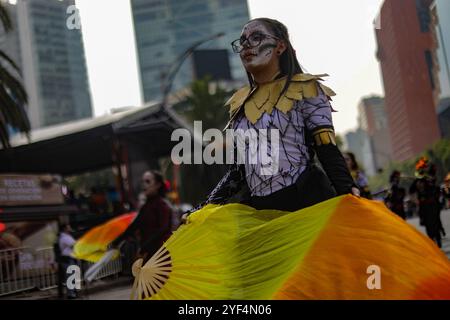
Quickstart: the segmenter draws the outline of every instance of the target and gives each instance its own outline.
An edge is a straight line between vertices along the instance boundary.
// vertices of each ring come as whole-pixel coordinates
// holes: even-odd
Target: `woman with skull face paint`
[[[238,192],[242,191],[240,202],[250,205],[257,209],[274,209],[292,211],[307,207],[335,196],[350,193],[359,196],[359,192],[347,168],[344,158],[336,146],[331,114],[332,108],[329,101],[334,92],[320,82],[323,75],[314,75],[303,73],[289,39],[287,28],[280,22],[266,18],[260,18],[249,21],[244,27],[240,39],[235,40],[232,44],[234,52],[239,54],[248,76],[249,86],[238,90],[227,103],[230,107],[230,121],[226,128],[241,129],[247,132],[252,129],[259,134],[261,129],[274,130],[279,131],[279,160],[278,171],[263,175],[263,165],[260,159],[254,163],[234,164],[204,202],[190,212],[196,211],[207,204],[224,204]],[[244,148],[235,145],[235,149],[249,159],[252,151],[247,142]],[[320,162],[326,174],[314,164],[315,154]],[[256,142],[259,154],[260,145]],[[263,137],[256,137],[257,141]]]
[[[188,224],[178,229],[145,264],[139,259],[133,265],[134,282],[132,296],[139,298],[188,300],[195,299],[233,300],[302,299],[431,299],[431,292],[437,292],[435,299],[450,297],[450,268],[447,258],[436,248],[430,246],[428,240],[389,212],[385,206],[370,200],[344,196],[324,201],[335,196],[350,193],[359,195],[343,157],[335,143],[329,99],[333,94],[332,90],[321,84],[318,76],[303,73],[295,56],[285,26],[275,20],[255,19],[246,24],[240,38],[232,44],[234,51],[239,53],[249,77],[249,86],[236,92],[229,101],[231,118],[227,128],[256,132],[248,145],[237,136],[236,150],[245,160],[237,159],[204,204],[217,204],[194,209],[195,213],[187,218]],[[383,283],[383,290],[368,290],[370,283],[364,270],[369,273],[368,262],[383,265],[383,274],[391,275]],[[271,152],[264,147],[264,139],[269,138],[268,129],[279,133],[279,137],[271,135],[266,147],[279,139],[279,157],[276,165],[267,170],[263,156]],[[240,201],[250,205],[226,204],[241,189],[249,195]],[[325,172],[313,164],[316,154]],[[246,161],[256,153],[258,161]],[[415,244],[410,249],[404,240]],[[316,207],[306,208],[319,202]]]

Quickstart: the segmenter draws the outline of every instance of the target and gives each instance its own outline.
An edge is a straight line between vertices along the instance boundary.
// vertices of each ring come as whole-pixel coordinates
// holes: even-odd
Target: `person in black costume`
[[[440,247],[442,247],[441,232],[445,234],[440,217],[440,212],[441,208],[440,203],[440,188],[436,184],[436,170],[435,166],[429,163],[428,159],[423,157],[416,163],[416,178],[410,187],[409,194],[416,194],[419,207],[419,216],[421,225],[425,226],[427,235]]]
[[[389,190],[388,194],[385,199],[385,202],[389,209],[403,219],[406,219],[406,216],[404,206],[404,200],[406,193],[405,188],[400,187],[400,177],[401,175],[399,171],[396,170],[392,172],[390,178],[390,182],[391,186]]]

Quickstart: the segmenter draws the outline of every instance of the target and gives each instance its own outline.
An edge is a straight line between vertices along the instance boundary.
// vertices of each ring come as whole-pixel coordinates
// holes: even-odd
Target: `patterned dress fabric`
[[[272,114],[265,113],[254,125],[242,114],[237,117],[232,126],[236,133],[240,129],[246,132],[253,129],[256,134],[257,141],[252,145],[252,139],[246,138],[244,144],[242,135],[236,134],[235,149],[242,145],[245,150],[237,150],[244,155],[245,163],[245,177],[252,196],[266,196],[291,185],[295,183],[310,161],[310,157],[306,141],[305,129],[311,132],[318,128],[325,127],[332,127],[331,105],[327,96],[322,91],[317,97],[296,101],[293,108],[286,114],[274,107]],[[272,175],[263,170],[268,164],[267,159],[274,161],[271,148],[275,146],[274,136],[269,133],[272,128],[279,131],[279,153],[277,170]],[[261,140],[267,138],[267,147],[262,147]],[[264,131],[260,129],[267,129],[267,135]]]

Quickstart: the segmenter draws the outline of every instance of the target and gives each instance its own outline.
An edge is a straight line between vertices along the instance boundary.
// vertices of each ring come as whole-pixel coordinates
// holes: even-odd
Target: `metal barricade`
[[[8,295],[22,292],[23,291],[37,289],[44,290],[56,288],[58,284],[58,266],[55,260],[54,252],[52,247],[41,248],[36,250],[26,247],[21,247],[12,249],[0,250],[0,296]],[[122,272],[122,265],[121,256],[116,259],[111,261],[104,266],[96,276],[94,280],[101,279],[110,276],[117,275]],[[93,263],[86,263],[86,271]],[[81,265],[80,261],[76,262]]]
[[[0,250],[0,296],[13,293],[17,293],[26,290],[33,289],[35,286],[34,278],[36,273],[34,269],[34,258],[30,248],[25,247],[10,249]]]
[[[122,266],[121,257],[119,257],[116,259],[111,261],[104,266],[95,277],[94,280],[98,280],[106,277],[114,275],[118,275],[122,270]],[[94,264],[92,263],[87,263],[87,266],[85,270],[87,270]]]
[[[57,270],[58,266],[54,255],[53,247],[49,247],[36,250],[35,257],[35,267],[37,271],[36,275],[35,280],[36,287],[40,290],[45,290],[57,287]]]

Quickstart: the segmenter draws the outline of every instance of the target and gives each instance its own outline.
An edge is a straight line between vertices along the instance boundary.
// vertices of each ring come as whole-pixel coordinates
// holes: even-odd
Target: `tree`
[[[88,172],[78,175],[67,177],[65,178],[65,182],[69,188],[77,193],[89,194],[90,190],[93,188],[99,188],[105,190],[112,186],[115,186],[115,177],[112,168],[108,167],[108,168],[90,172]]]
[[[194,81],[191,85],[191,94],[186,99],[185,104],[187,105],[187,109],[183,114],[191,121],[202,121],[203,130],[214,128],[222,130],[228,121],[228,108],[224,106],[226,99],[229,95],[229,93],[220,87],[211,82],[209,78],[205,78],[203,79]]]
[[[9,137],[9,132],[8,128],[11,127],[29,135],[30,125],[25,109],[28,99],[25,89],[21,83],[11,72],[11,69],[19,75],[20,75],[20,70],[13,60],[2,50],[0,50],[0,141],[4,148],[10,148]],[[12,23],[6,8],[0,0],[0,16],[1,26],[3,26],[3,32],[8,33],[13,29]]]
[[[231,94],[211,81],[209,77],[194,81],[190,87],[191,94],[174,108],[192,124],[195,121],[202,121],[202,131],[214,128],[221,130],[225,127],[229,119],[228,109],[224,104]],[[184,201],[188,201],[194,204],[204,201],[207,194],[215,187],[217,183],[224,174],[226,170],[226,166],[218,164],[217,165],[195,164],[180,167],[180,177],[179,190],[180,198]]]
[[[369,183],[372,190],[376,190],[386,188],[389,184],[389,177],[393,170],[397,170],[401,172],[403,177],[402,181],[405,187],[409,186],[414,179],[415,165],[419,158],[423,156],[427,157],[436,167],[437,171],[436,175],[437,183],[441,183],[446,175],[450,172],[450,139],[441,139],[429,147],[429,149],[419,154],[415,157],[406,161],[400,162],[391,162],[381,173],[371,177]]]

